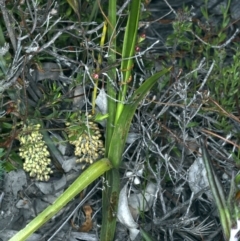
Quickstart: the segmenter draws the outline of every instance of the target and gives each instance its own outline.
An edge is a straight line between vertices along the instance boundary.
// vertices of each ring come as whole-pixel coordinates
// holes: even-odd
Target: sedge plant
[[[118,206],[118,200],[120,189],[120,179],[119,168],[122,162],[122,156],[125,144],[132,119],[137,108],[140,103],[145,97],[149,91],[156,83],[160,77],[168,73],[171,68],[166,68],[156,73],[142,83],[139,88],[135,90],[131,96],[127,98],[128,90],[128,86],[132,79],[135,53],[135,47],[137,40],[137,36],[141,7],[141,0],[137,0],[129,2],[128,11],[128,16],[127,25],[124,34],[124,38],[120,55],[120,63],[121,79],[117,79],[116,70],[113,68],[108,71],[107,92],[108,96],[107,100],[108,114],[106,130],[105,149],[105,158],[94,163],[79,176],[74,183],[70,185],[68,189],[51,205],[30,222],[27,226],[10,239],[10,241],[18,241],[25,240],[65,206],[69,202],[79,193],[96,179],[105,173],[105,178],[108,185],[103,188],[102,207],[102,218],[101,241],[110,241],[114,240],[116,221],[116,214]],[[108,57],[109,67],[116,62],[119,49],[117,46],[117,0],[111,0],[108,6],[108,14],[103,14],[105,23],[104,28],[107,27],[107,36],[109,48]],[[113,86],[113,82],[120,87],[117,89]],[[71,8],[76,6],[72,3]],[[74,9],[75,13],[78,10]]]

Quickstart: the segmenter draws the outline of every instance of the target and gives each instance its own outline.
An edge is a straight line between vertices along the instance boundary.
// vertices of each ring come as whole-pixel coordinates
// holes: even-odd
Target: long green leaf
[[[58,197],[52,205],[50,205],[41,213],[35,218],[23,229],[10,239],[10,241],[23,241],[25,240],[40,227],[50,219],[79,193],[96,179],[107,171],[111,169],[111,162],[105,158],[98,161],[93,164],[80,175],[70,186],[62,195]]]
[[[128,20],[124,37],[122,53],[121,71],[123,76],[121,82],[121,90],[119,93],[118,100],[120,101],[117,106],[117,110],[116,114],[115,123],[117,122],[123,110],[124,106],[124,102],[126,95],[127,91],[128,83],[131,79],[131,75],[133,67],[133,62],[134,58],[133,57],[135,53],[136,44],[138,27],[139,27],[139,22],[140,8],[141,0],[133,0],[135,1],[131,1]]]
[[[213,197],[217,207],[219,214],[225,240],[228,241],[230,237],[231,223],[230,211],[229,210],[226,204],[226,201],[223,189],[221,184],[215,172],[208,153],[207,149],[202,140],[201,139],[201,143],[202,155],[209,183],[210,188],[213,194]]]
[[[148,92],[154,85],[159,79],[159,78],[167,73],[171,68],[168,69],[164,69],[161,71],[155,74],[148,79],[136,90],[131,98],[130,98],[129,102],[130,103],[125,105],[121,115],[120,116],[118,121],[115,126],[113,134],[111,141],[111,145],[110,145],[108,158],[112,157],[111,158],[112,164],[115,168],[119,167],[121,163],[121,159],[125,144],[126,140],[129,130],[132,119],[137,108],[139,104],[144,98]]]

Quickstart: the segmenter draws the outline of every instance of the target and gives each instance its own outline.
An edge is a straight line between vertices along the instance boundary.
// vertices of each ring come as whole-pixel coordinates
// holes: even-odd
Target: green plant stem
[[[108,155],[108,151],[110,144],[112,135],[114,128],[114,124],[116,108],[116,104],[114,100],[116,99],[116,92],[111,82],[112,81],[115,82],[116,80],[116,72],[114,68],[113,68],[109,70],[108,74],[111,81],[109,79],[107,81],[107,92],[109,96],[107,100],[108,111],[108,115],[106,133],[106,142],[105,146],[106,152],[106,156]],[[108,62],[109,66],[111,66],[116,63],[116,31],[115,27],[116,25],[116,0],[111,0],[110,2],[109,0],[108,15],[108,38],[110,47],[109,48],[109,53]]]
[[[9,241],[23,241],[25,240],[45,223],[50,219],[79,193],[95,180],[107,171],[111,169],[111,162],[105,158],[98,161],[93,164],[80,175],[69,187],[62,195],[57,198],[53,204],[48,206],[46,209],[30,222],[27,226],[12,237]]]
[[[107,172],[105,176],[106,178],[106,184],[103,190],[103,196],[102,209],[103,213],[102,218],[102,226],[100,240],[103,241],[110,241],[114,240],[115,231],[116,225],[116,215],[118,207],[118,202],[120,190],[120,177],[118,169],[111,169],[111,170]]]
[[[106,173],[105,177],[108,184],[103,192],[102,197],[102,226],[100,238],[101,241],[109,241],[113,240],[116,224],[116,216],[111,212],[117,212],[117,200],[111,207],[111,199],[118,199],[118,195],[120,191],[120,179],[119,175],[118,170],[114,169]],[[111,142],[112,136],[114,129],[114,125],[116,108],[116,104],[114,100],[116,99],[116,91],[112,85],[111,81],[116,82],[116,72],[114,68],[109,70],[108,74],[110,79],[107,80],[107,92],[109,96],[107,101],[108,109],[108,117],[107,121],[106,134],[105,147],[106,151],[105,155],[108,156],[109,147]],[[116,0],[110,0],[108,8],[108,17],[107,21],[108,25],[108,40],[110,45],[109,50],[108,64],[110,66],[116,63],[116,28],[116,10],[117,12]]]

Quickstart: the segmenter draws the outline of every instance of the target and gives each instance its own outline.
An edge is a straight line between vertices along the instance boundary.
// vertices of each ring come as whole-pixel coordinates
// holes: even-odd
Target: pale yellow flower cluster
[[[68,128],[68,136],[70,139],[70,143],[75,146],[75,155],[80,158],[78,158],[76,162],[80,163],[85,162],[91,164],[102,156],[104,155],[104,151],[105,151],[104,147],[103,142],[101,139],[101,134],[99,128],[96,123],[95,123],[91,121],[87,121],[84,124],[86,128],[85,129],[79,137],[78,136],[80,131],[78,131],[75,129]],[[72,125],[69,123],[66,124],[70,127]],[[71,137],[75,137],[74,140],[71,140]],[[92,117],[89,114],[88,118]]]
[[[24,126],[21,132],[18,137],[20,142],[19,154],[25,161],[23,165],[23,169],[27,172],[29,172],[30,177],[34,177],[38,180],[42,181],[46,181],[50,178],[50,174],[53,172],[49,166],[51,162],[50,157],[49,159],[50,154],[48,151],[42,135],[39,131],[40,127],[40,124],[29,124],[28,126],[24,125]]]

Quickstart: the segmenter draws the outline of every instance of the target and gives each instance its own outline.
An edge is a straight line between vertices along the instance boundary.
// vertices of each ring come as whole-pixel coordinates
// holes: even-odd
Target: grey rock
[[[238,20],[240,17],[240,4],[239,0],[232,0],[231,3],[230,10],[231,16],[233,19],[234,20]]]
[[[225,9],[227,6],[227,2],[229,1],[225,0],[209,0],[208,3],[207,7],[208,7],[209,12],[211,12],[211,14],[222,15],[222,9]]]
[[[22,187],[27,185],[27,180],[26,173],[21,169],[20,169],[16,171],[12,171],[10,172],[5,174],[4,181],[4,191],[7,193],[13,193],[14,197],[17,197],[18,191],[22,190],[24,188]]]
[[[2,240],[3,241],[7,241],[17,233],[19,231],[11,230],[7,230],[9,229],[5,230],[3,231],[5,232],[0,232],[0,237]],[[31,237],[27,238],[26,241],[35,241],[40,240],[41,236],[42,235],[36,234],[32,234]]]

